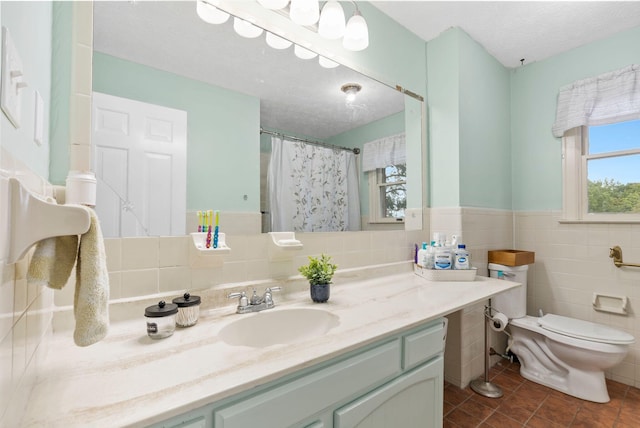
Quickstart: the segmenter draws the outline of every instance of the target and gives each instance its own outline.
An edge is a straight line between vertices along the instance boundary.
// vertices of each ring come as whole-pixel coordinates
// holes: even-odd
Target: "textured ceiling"
[[[163,2],[157,1],[95,1],[94,6],[94,48],[98,51],[261,98],[261,125],[319,139],[326,138],[402,110],[404,106],[402,95],[390,88],[343,67],[329,70],[319,67],[317,60],[300,60],[293,55],[292,48],[280,52],[266,46],[263,36],[256,39],[245,39],[233,33],[231,20],[223,25],[208,25],[196,16],[194,1]],[[460,27],[506,67],[518,67],[522,58],[528,64],[640,25],[640,1],[570,1],[566,2],[544,1],[525,2],[507,1],[374,1],[373,5],[428,42],[450,27]],[[363,87],[356,104],[346,104],[339,86],[350,82],[360,83]]]
[[[374,6],[426,41],[430,41],[449,28],[458,26],[483,46],[492,55],[506,67],[513,68],[521,65],[521,59],[525,59],[525,64],[535,62],[640,25],[640,1],[372,1]]]

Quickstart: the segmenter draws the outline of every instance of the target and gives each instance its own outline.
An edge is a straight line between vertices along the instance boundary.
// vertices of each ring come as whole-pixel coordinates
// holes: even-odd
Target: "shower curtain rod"
[[[285,133],[280,133],[273,131],[268,130],[261,128],[259,133],[275,136],[277,136],[314,145],[316,145],[328,148],[350,151],[357,155],[361,152],[359,148],[351,148],[336,146],[329,144],[297,137],[284,134]]]

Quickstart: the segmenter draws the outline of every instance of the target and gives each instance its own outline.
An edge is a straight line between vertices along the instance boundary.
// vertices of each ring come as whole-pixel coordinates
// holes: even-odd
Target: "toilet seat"
[[[547,314],[542,317],[538,318],[538,323],[543,329],[567,336],[590,341],[602,343],[617,344],[632,344],[636,341],[633,336],[623,331],[608,326],[552,314]]]

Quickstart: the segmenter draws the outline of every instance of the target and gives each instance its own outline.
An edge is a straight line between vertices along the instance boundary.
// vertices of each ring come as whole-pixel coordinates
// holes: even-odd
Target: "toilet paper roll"
[[[490,326],[492,330],[499,332],[503,331],[506,327],[508,323],[508,319],[506,315],[503,314],[498,312],[491,318],[490,322]]]

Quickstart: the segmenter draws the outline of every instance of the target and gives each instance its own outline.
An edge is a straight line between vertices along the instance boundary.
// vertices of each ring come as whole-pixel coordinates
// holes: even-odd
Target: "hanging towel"
[[[45,285],[51,288],[60,289],[67,283],[74,265],[76,266],[76,283],[74,299],[74,314],[76,322],[74,334],[74,340],[77,346],[88,346],[102,340],[108,332],[109,322],[108,302],[109,298],[109,282],[104,243],[100,226],[97,216],[94,210],[84,207],[89,212],[91,220],[89,230],[81,236],[65,236],[49,238],[38,242],[29,267],[27,277],[29,282]]]

